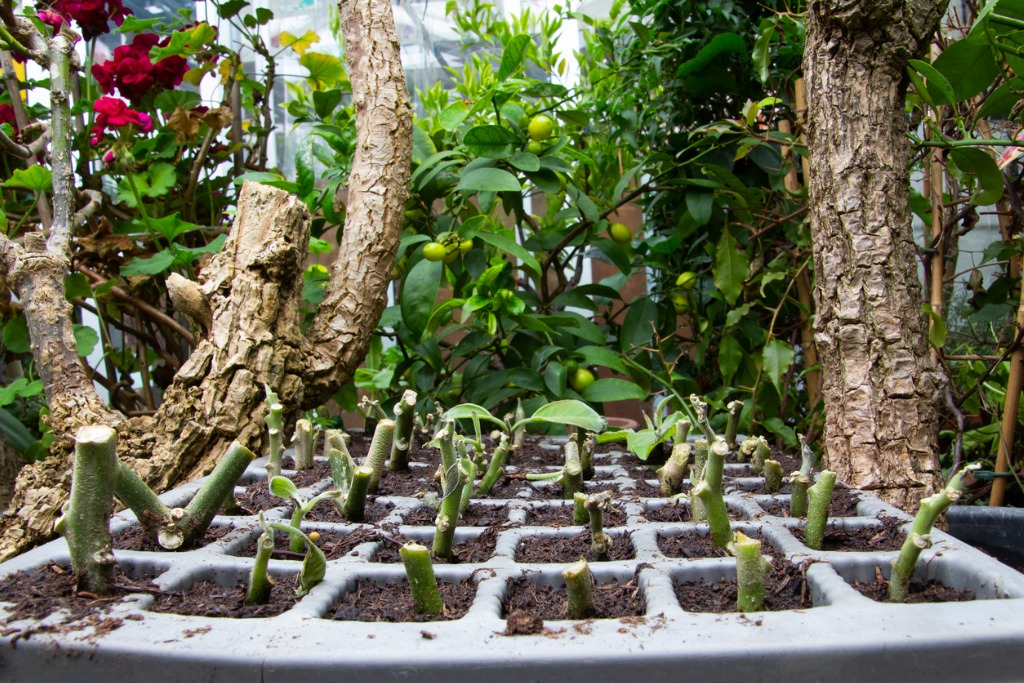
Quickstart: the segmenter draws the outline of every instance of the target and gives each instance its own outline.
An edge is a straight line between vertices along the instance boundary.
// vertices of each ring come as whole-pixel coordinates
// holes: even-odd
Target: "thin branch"
[[[194,345],[195,341],[192,333],[171,317],[147,303],[138,299],[119,287],[115,286],[109,290],[114,297],[132,305],[173,330],[190,344]],[[86,267],[78,264],[77,269],[98,284],[104,284],[110,280]]]

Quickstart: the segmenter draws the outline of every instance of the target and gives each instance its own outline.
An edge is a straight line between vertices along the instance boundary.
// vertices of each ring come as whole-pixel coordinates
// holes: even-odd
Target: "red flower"
[[[76,21],[81,29],[84,38],[88,40],[109,32],[108,21],[112,20],[118,26],[122,25],[126,14],[132,14],[130,10],[124,8],[121,0],[55,0],[52,6],[52,12],[64,18]],[[61,23],[55,23],[55,17],[48,18],[38,17],[56,30],[60,28]]]
[[[103,97],[94,102],[93,109],[97,113],[96,122],[92,129],[91,144],[98,145],[103,139],[104,130],[115,130],[130,126],[135,126],[142,132],[147,132],[153,128],[152,121],[148,114],[130,109],[123,100],[112,97]]]
[[[15,138],[20,134],[20,130],[16,120],[14,109],[12,105],[8,103],[0,104],[0,124],[6,123],[11,125],[14,130]]]
[[[180,86],[184,74],[189,68],[184,59],[178,56],[171,56],[161,60],[154,65],[151,61],[149,55],[151,48],[158,44],[159,38],[156,34],[140,34],[135,36],[133,43],[115,48],[111,59],[92,66],[92,74],[99,83],[104,93],[113,95],[115,88],[134,104],[138,102],[155,84],[159,84],[162,90]],[[168,37],[159,44],[164,47],[169,41]]]

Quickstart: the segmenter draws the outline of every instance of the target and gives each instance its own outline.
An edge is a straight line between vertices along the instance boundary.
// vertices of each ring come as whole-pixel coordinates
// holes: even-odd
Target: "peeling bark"
[[[348,190],[349,201],[340,254],[309,336],[300,329],[302,273],[308,249],[310,216],[302,202],[280,190],[248,183],[242,189],[235,220],[226,244],[202,272],[197,291],[210,306],[210,323],[188,361],[181,367],[155,416],[127,419],[100,399],[77,355],[71,324],[71,306],[63,296],[69,245],[53,239],[45,246],[40,235],[27,235],[24,247],[0,235],[0,272],[23,303],[36,363],[51,410],[50,423],[57,439],[47,459],[22,469],[10,510],[0,521],[0,561],[53,536],[53,524],[69,491],[74,435],[82,425],[105,424],[119,432],[119,456],[153,487],[161,490],[209,472],[235,439],[260,455],[264,444],[264,383],[279,395],[289,429],[302,410],[318,406],[356,371],[383,310],[407,195],[411,155],[411,115],[390,4],[387,0],[352,0],[341,5],[349,69],[356,104],[357,148]]]
[[[816,273],[816,305],[815,338],[823,369],[823,396],[826,404],[825,465],[849,484],[871,490],[907,510],[935,489],[938,466],[938,404],[945,378],[930,360],[908,199],[910,151],[904,112],[906,62],[923,52],[937,27],[946,3],[933,0],[819,0],[810,4],[804,66],[808,87],[811,222]]]

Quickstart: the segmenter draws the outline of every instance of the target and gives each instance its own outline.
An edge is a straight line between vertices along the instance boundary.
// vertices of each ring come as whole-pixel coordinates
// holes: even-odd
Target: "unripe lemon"
[[[618,243],[626,244],[632,242],[632,232],[627,226],[622,223],[612,223],[608,231],[608,233],[612,240]]]
[[[697,283],[698,275],[692,271],[687,271],[680,274],[676,279],[676,286],[686,290],[693,289]]]
[[[554,119],[545,114],[539,114],[532,118],[528,126],[528,133],[530,138],[535,141],[543,141],[551,137],[556,125]]]
[[[423,257],[429,261],[436,262],[443,260],[447,256],[447,251],[443,244],[436,242],[430,242],[423,247]]]
[[[570,385],[575,391],[581,393],[594,382],[596,378],[593,372],[586,368],[581,367],[574,372],[570,378]]]
[[[459,250],[462,254],[466,254],[472,250],[473,246],[473,239],[465,239],[460,242],[459,246]]]

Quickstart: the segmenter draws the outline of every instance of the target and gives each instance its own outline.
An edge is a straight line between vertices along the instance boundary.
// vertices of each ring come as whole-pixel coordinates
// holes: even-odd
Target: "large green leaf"
[[[18,189],[24,189],[39,193],[40,192],[49,192],[52,186],[52,174],[50,170],[41,165],[36,164],[26,169],[15,169],[10,178],[3,183],[3,187]]]
[[[742,357],[742,348],[738,340],[731,334],[726,334],[722,336],[718,356],[718,365],[722,374],[723,382],[727,386],[732,384],[732,379],[739,367]]]
[[[538,261],[533,255],[514,240],[499,233],[486,231],[480,231],[476,236],[483,241],[513,256],[518,259],[526,270],[538,276],[541,269]]]
[[[99,336],[95,329],[87,325],[73,324],[73,333],[76,340],[78,355],[85,357],[91,354],[99,342]]]
[[[622,374],[626,374],[627,370],[625,362],[621,359],[619,355],[607,347],[599,346],[585,346],[577,349],[575,353],[582,358],[587,365],[593,365],[607,367],[615,372]]]
[[[466,403],[455,406],[444,413],[444,419],[475,419],[490,421],[504,428],[505,423],[491,414],[487,409],[479,405],[471,403]]]
[[[794,360],[795,356],[793,349],[789,344],[774,337],[763,349],[763,369],[780,395],[784,394],[781,381],[783,375],[788,371]]]
[[[645,345],[650,341],[654,333],[654,327],[657,321],[658,313],[657,305],[649,296],[643,295],[633,301],[630,305],[622,325],[620,336],[620,347],[623,352],[627,353]]]
[[[928,63],[920,60],[908,60],[909,68],[915,70],[927,79],[926,86],[926,93],[921,94],[929,98],[936,104],[954,105],[957,101],[952,86],[943,74]]]
[[[149,55],[150,59],[154,64],[169,56],[175,55],[186,58],[196,54],[215,42],[217,37],[217,30],[204,21],[187,29],[173,32],[170,40],[166,46],[162,47],[158,45],[151,48]]]
[[[344,68],[339,58],[328,54],[313,52],[305,52],[298,62],[310,72],[306,82],[315,90],[324,90],[332,88],[339,84],[344,79]]]
[[[931,65],[943,75],[951,86],[956,99],[962,101],[973,97],[988,88],[999,74],[999,67],[989,45],[966,40],[960,40],[948,46]]]
[[[26,320],[24,314],[20,314],[6,321],[3,327],[2,334],[2,341],[5,349],[13,353],[27,353],[31,350],[30,345],[30,340]]]
[[[604,430],[607,424],[603,417],[583,402],[569,399],[551,402],[540,407],[532,416],[514,425],[513,430],[521,424],[536,422],[577,426],[587,431],[598,433]]]
[[[961,147],[950,151],[950,157],[956,167],[965,173],[975,176],[978,183],[979,191],[971,198],[971,203],[975,205],[986,205],[993,204],[1001,198],[1005,189],[1002,173],[993,158],[980,148]]]
[[[721,33],[714,36],[711,41],[702,48],[696,57],[681,64],[676,70],[676,76],[682,78],[702,70],[720,54],[728,52],[742,53],[746,52],[746,45],[742,37],[734,33]]]
[[[163,272],[172,266],[175,260],[175,253],[169,249],[164,249],[149,258],[136,257],[126,264],[121,266],[120,273],[125,276],[134,275],[155,275]]]
[[[511,131],[501,126],[495,125],[481,125],[468,129],[463,138],[463,144],[474,155],[495,159],[504,159],[511,155],[514,143],[518,142],[518,137]]]
[[[739,244],[731,234],[730,229],[726,227],[716,248],[715,263],[713,270],[713,281],[730,305],[734,305],[742,290],[743,283],[749,275],[749,260],[746,254],[739,248]]]
[[[415,264],[403,281],[400,303],[403,319],[414,338],[418,339],[424,331],[433,311],[443,269],[443,262],[433,262],[423,259]]]
[[[523,34],[518,34],[510,38],[502,55],[501,61],[497,77],[499,81],[503,81],[516,72],[522,65],[529,45],[531,41],[530,36]]]
[[[630,381],[615,378],[599,379],[583,390],[582,395],[585,400],[596,403],[634,399],[642,400],[647,398],[648,393],[645,389]]]
[[[463,100],[458,100],[442,110],[438,116],[438,121],[442,127],[449,132],[454,132],[466,119],[470,111],[470,107]]]
[[[465,172],[461,177],[456,189],[465,192],[519,192],[522,188],[519,180],[511,173],[502,169],[494,168],[478,168]]]

